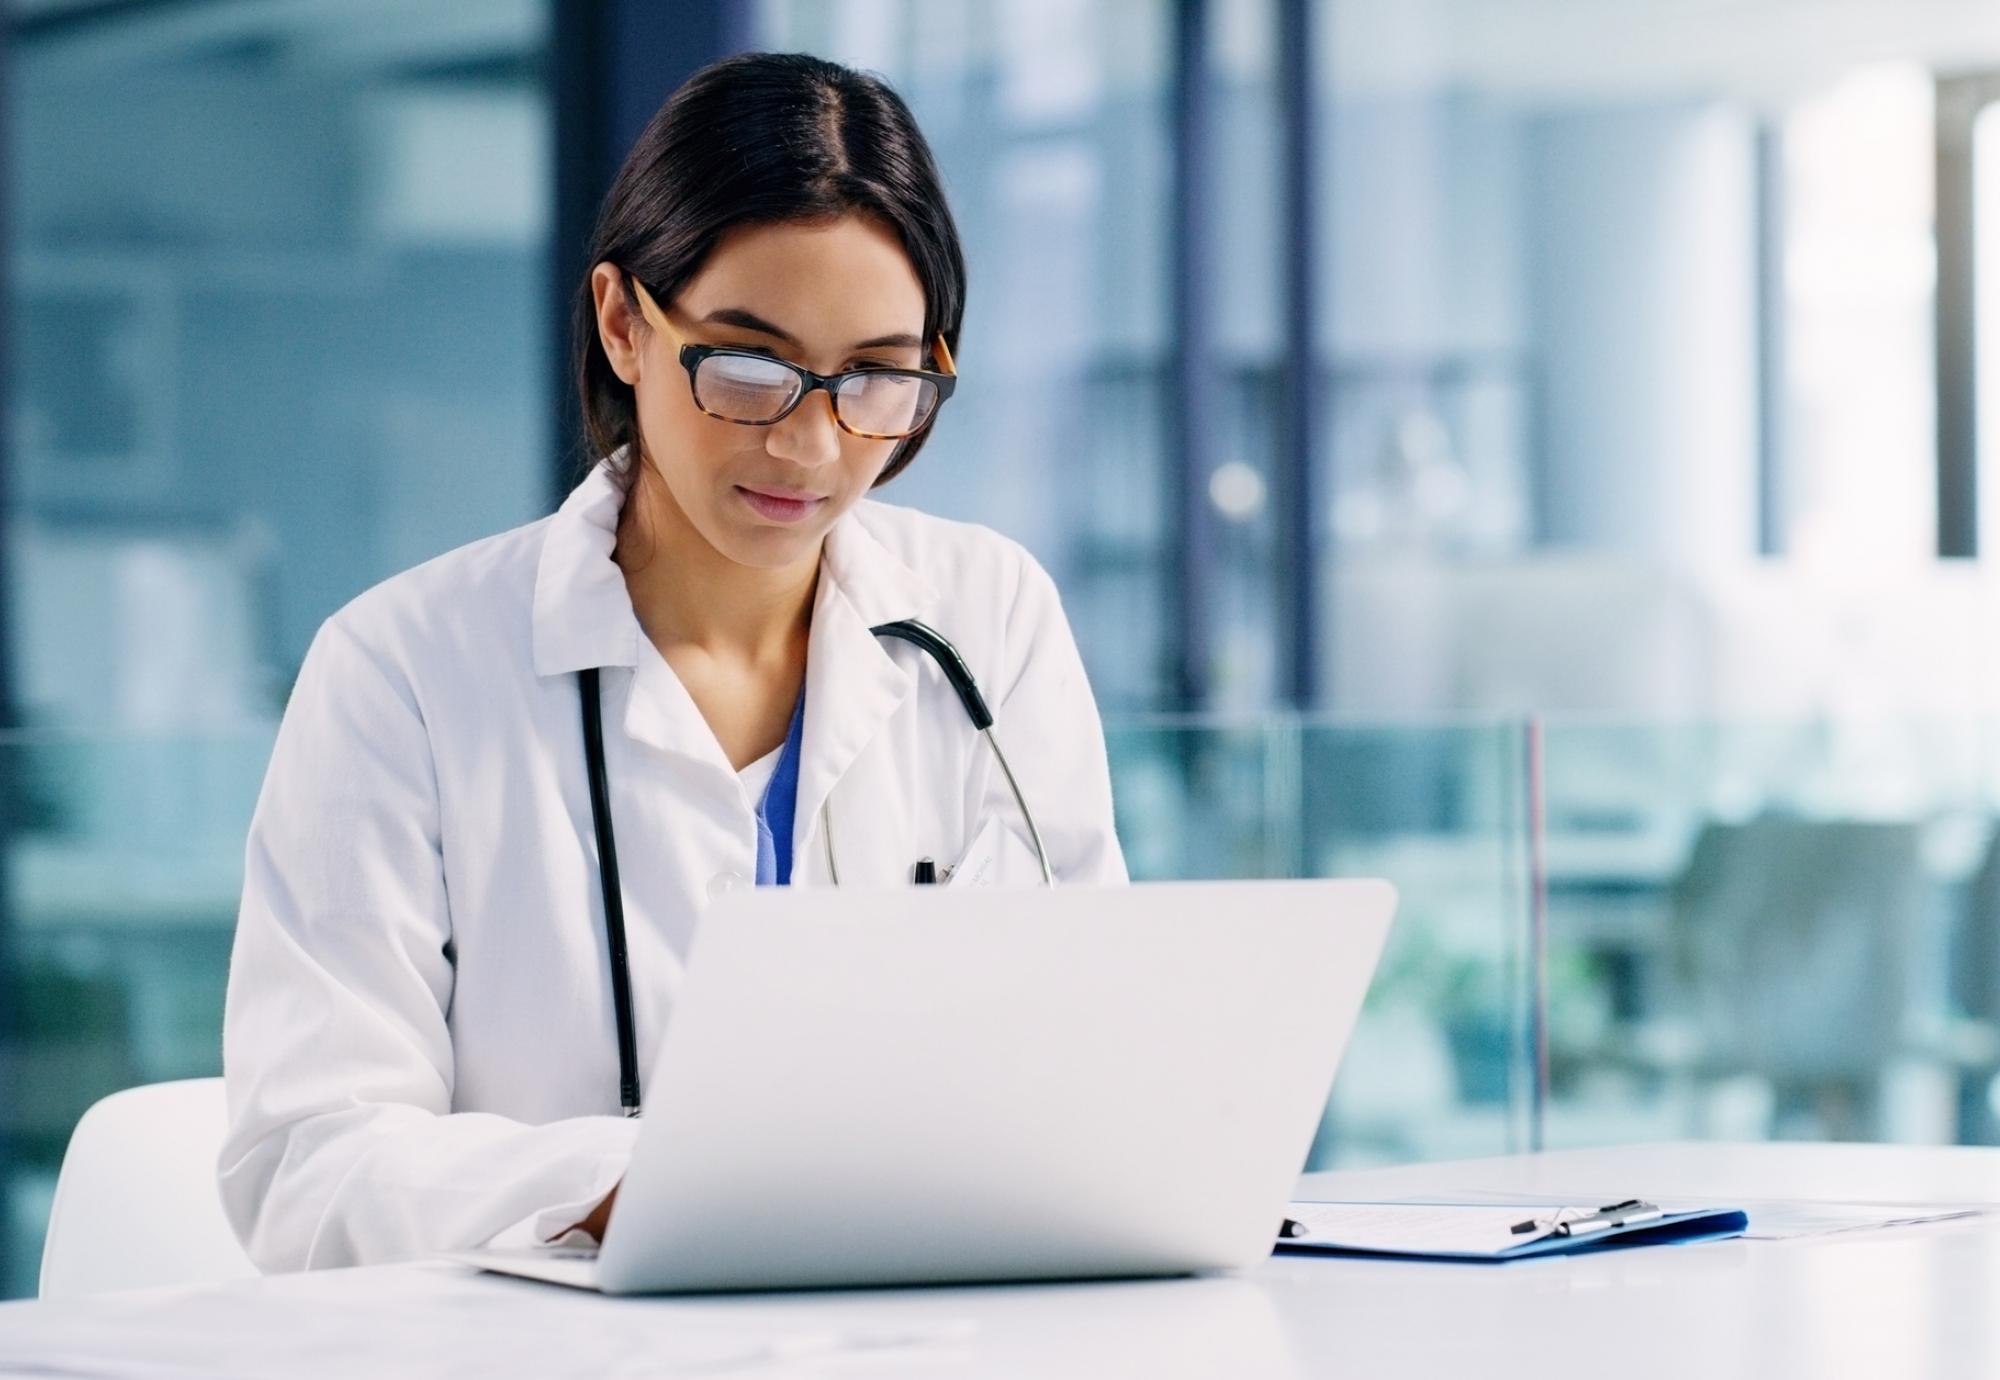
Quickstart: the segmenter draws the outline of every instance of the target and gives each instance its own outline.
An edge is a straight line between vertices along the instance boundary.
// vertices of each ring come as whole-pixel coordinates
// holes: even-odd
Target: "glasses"
[[[955,366],[941,333],[935,338],[935,354],[943,372],[872,367],[823,376],[774,356],[742,348],[691,343],[671,326],[644,283],[627,274],[639,294],[643,314],[656,329],[678,344],[678,359],[689,374],[694,402],[707,415],[746,425],[772,425],[792,413],[815,388],[829,395],[836,423],[850,434],[869,439],[903,439],[923,429],[956,386]]]

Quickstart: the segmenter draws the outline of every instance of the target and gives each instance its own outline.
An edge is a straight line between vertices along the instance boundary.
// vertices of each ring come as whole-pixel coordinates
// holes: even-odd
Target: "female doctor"
[[[265,1271],[375,1263],[467,1246],[568,1242],[601,1235],[636,1137],[620,1023],[641,1071],[652,1067],[704,904],[727,888],[756,884],[908,886],[920,858],[946,865],[975,848],[1001,881],[1122,882],[1101,724],[1054,586],[1023,548],[993,532],[864,498],[911,463],[952,389],[965,289],[962,253],[931,155],[905,104],[880,81],[808,56],[753,54],[711,65],[677,90],[644,130],[604,202],[575,316],[577,382],[593,466],[554,515],[447,553],[364,592],[321,625],[300,668],[250,826],[223,1041],[230,1127],[216,1167],[229,1220]],[[976,728],[940,657],[879,627],[915,619],[948,637],[990,707],[1007,759]],[[621,909],[628,995],[613,991],[607,899]],[[585,715],[599,715],[603,793],[594,810]],[[614,829],[615,889],[596,840],[602,818]]]

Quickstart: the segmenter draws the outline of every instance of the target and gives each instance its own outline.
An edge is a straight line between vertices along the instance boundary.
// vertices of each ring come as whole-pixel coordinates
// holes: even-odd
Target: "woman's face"
[[[711,417],[696,406],[676,341],[628,310],[614,265],[598,263],[593,275],[600,333],[613,368],[636,392],[639,423],[657,478],[643,481],[669,528],[681,517],[717,552],[743,565],[773,570],[815,560],[828,527],[869,490],[898,443],[851,435],[835,423],[828,394],[817,389],[778,423],[756,427]],[[766,352],[825,375],[867,365],[921,368],[926,298],[909,257],[891,230],[874,218],[854,214],[829,222],[742,226],[726,234],[675,300],[658,304],[687,343],[725,345]],[[857,345],[897,337],[894,345]]]

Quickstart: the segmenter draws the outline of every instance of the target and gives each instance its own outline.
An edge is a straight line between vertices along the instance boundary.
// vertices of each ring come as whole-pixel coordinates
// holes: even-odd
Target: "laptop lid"
[[[765,888],[725,894],[703,916],[671,1026],[645,1088],[649,1111],[597,1263],[597,1288],[625,1292],[1159,1274],[1243,1265],[1268,1253],[1386,937],[1395,893],[1385,881],[1171,882],[1046,890]]]

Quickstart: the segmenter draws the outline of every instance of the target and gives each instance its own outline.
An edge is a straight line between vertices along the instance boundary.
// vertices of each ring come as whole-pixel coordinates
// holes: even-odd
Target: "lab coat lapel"
[[[735,773],[710,726],[682,682],[649,640],[642,647],[632,675],[622,723],[626,733],[634,740],[663,753],[675,755],[714,769],[724,778],[733,780]]]
[[[826,880],[821,834],[823,806],[844,775],[914,691],[915,679],[869,630],[878,624],[926,614],[933,596],[917,575],[883,546],[851,511],[830,531],[823,552],[808,651],[805,719],[795,818],[795,877],[802,872],[819,882]],[[869,822],[856,817],[852,829],[867,830]],[[837,824],[836,849],[842,848]]]

